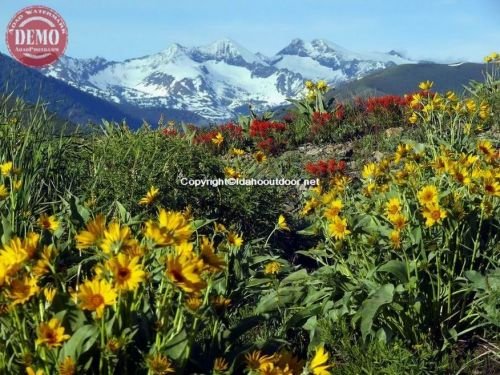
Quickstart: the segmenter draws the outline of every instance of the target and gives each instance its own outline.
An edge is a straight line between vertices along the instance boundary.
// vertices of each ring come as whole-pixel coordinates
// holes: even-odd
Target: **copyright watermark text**
[[[319,186],[319,179],[289,179],[281,178],[267,179],[245,178],[233,178],[201,179],[180,178],[180,184],[183,186],[206,187],[233,186],[297,186],[301,185],[306,186]]]

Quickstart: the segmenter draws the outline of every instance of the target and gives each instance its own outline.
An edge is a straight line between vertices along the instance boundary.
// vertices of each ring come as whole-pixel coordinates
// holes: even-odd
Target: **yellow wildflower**
[[[151,239],[159,246],[168,246],[181,243],[187,241],[191,236],[194,230],[192,224],[179,212],[168,211],[161,209],[158,215],[158,221],[154,222],[150,220],[146,223],[145,236]]]
[[[259,369],[267,364],[271,364],[274,362],[275,358],[274,356],[264,355],[260,351],[254,350],[253,352],[245,354],[245,361],[247,365],[247,369],[255,371]]]
[[[240,248],[242,246],[243,242],[243,237],[240,235],[234,232],[229,232],[227,235],[227,240],[230,245],[236,247],[236,248]]]
[[[139,263],[140,259],[139,257],[130,257],[122,253],[121,253],[106,262],[106,268],[110,270],[113,275],[116,287],[120,290],[131,291],[135,291],[145,279],[146,275],[142,265]]]
[[[441,208],[438,204],[429,204],[424,207],[422,213],[424,217],[426,220],[426,226],[430,227],[437,223],[441,223],[442,219],[446,218],[447,215],[445,210]]]
[[[36,341],[36,345],[45,345],[51,348],[61,346],[63,342],[69,339],[71,335],[65,334],[65,327],[61,326],[61,322],[56,318],[52,318],[48,323],[42,322],[38,328],[38,337]]]
[[[430,90],[433,86],[434,82],[428,80],[426,81],[420,82],[418,86],[421,90],[426,91]]]
[[[283,215],[279,215],[278,221],[277,224],[277,228],[280,230],[285,230],[290,231],[290,228],[289,228],[285,218]]]
[[[267,160],[267,156],[261,151],[256,151],[253,156],[255,160],[259,163],[261,163]]]
[[[165,375],[170,374],[175,372],[174,368],[171,362],[166,356],[160,354],[156,354],[151,356],[147,359],[147,365],[149,369],[153,375]]]
[[[159,189],[152,185],[144,197],[140,199],[139,204],[140,205],[150,205],[155,201],[159,194]]]
[[[273,261],[271,261],[265,265],[264,272],[267,275],[273,275],[277,274],[280,270],[282,266],[279,262]]]
[[[233,148],[230,150],[230,154],[234,156],[241,156],[245,154],[245,151],[241,149],[237,148]]]
[[[0,172],[2,176],[9,176],[13,171],[13,163],[14,162],[11,161],[0,164]]]
[[[202,279],[201,274],[203,267],[203,261],[197,257],[187,256],[184,254],[169,254],[167,257],[167,261],[166,274],[169,280],[184,291],[188,293],[196,293],[205,288],[206,282]]]
[[[22,304],[26,303],[29,299],[39,292],[38,281],[37,277],[23,277],[25,278],[12,280],[10,284],[10,288],[6,293],[9,298],[12,299],[12,305]]]
[[[217,372],[224,372],[228,370],[229,366],[228,362],[222,357],[217,357],[214,362],[213,366],[213,370]]]
[[[417,196],[420,203],[420,204],[424,206],[438,203],[438,192],[436,187],[432,185],[426,185],[418,192]]]
[[[9,192],[7,188],[4,184],[0,184],[0,201],[4,200],[5,199],[9,196]]]
[[[213,143],[219,147],[222,143],[223,143],[224,139],[223,135],[219,132],[211,139],[212,143]]]
[[[314,375],[328,375],[332,374],[327,370],[332,366],[327,364],[329,358],[329,354],[325,351],[323,346],[317,346],[315,354],[309,365],[309,368]]]
[[[337,216],[332,219],[328,226],[328,231],[331,236],[338,240],[344,238],[351,233],[347,228],[347,220],[343,219],[338,216]]]
[[[54,232],[58,229],[60,224],[55,215],[48,216],[47,214],[43,213],[38,220],[38,223],[40,227],[53,233]]]
[[[115,304],[117,296],[116,290],[105,280],[93,279],[95,280],[88,280],[80,286],[80,289],[77,296],[80,308],[86,310],[95,311],[98,318],[103,317],[105,306],[110,306]]]
[[[75,375],[77,369],[75,361],[69,356],[67,356],[59,365],[58,367],[59,375]]]

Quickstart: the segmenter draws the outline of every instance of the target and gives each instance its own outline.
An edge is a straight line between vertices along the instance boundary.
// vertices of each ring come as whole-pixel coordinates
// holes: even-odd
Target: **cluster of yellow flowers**
[[[322,80],[320,80],[316,83],[313,82],[309,80],[307,80],[304,85],[307,91],[306,95],[306,99],[310,101],[315,101],[318,96],[318,94],[323,94],[327,92],[329,88],[329,87],[326,81]]]
[[[286,375],[303,374],[306,366],[305,361],[298,358],[289,351],[285,350],[269,355],[264,354],[260,351],[256,350],[245,354],[246,369],[249,374],[262,375]],[[331,375],[330,371],[331,365],[328,365],[329,355],[325,350],[323,346],[318,346],[313,357],[307,365],[307,373],[315,375]]]
[[[81,309],[94,313],[94,317],[99,320],[106,318],[106,309],[117,305],[120,296],[128,292],[136,294],[139,288],[150,278],[145,258],[156,257],[150,250],[155,248],[168,249],[163,261],[163,272],[166,281],[179,291],[185,294],[184,302],[187,309],[196,310],[203,304],[201,293],[207,286],[207,278],[224,270],[226,265],[224,254],[238,250],[243,244],[243,237],[236,232],[228,230],[221,224],[215,224],[214,233],[223,237],[216,249],[213,238],[199,236],[195,242],[191,241],[195,228],[189,212],[177,212],[160,209],[157,218],[143,223],[142,239],[136,238],[129,226],[113,221],[108,223],[102,214],[87,222],[85,228],[74,236],[76,249],[102,260],[93,267],[93,275],[76,284],[76,288],[62,284],[56,286],[58,280],[55,260],[59,253],[53,235],[64,229],[56,215],[41,214],[37,222],[41,232],[28,232],[23,238],[13,237],[0,248],[0,306],[2,310],[16,313],[17,306],[26,305],[30,308],[32,299],[37,298],[43,309],[50,307],[56,295],[70,295],[72,301]],[[41,316],[34,320],[38,327],[35,345],[56,349],[71,337],[60,319],[54,316],[46,320],[42,309]],[[75,360],[68,356],[59,365],[59,373],[65,375],[73,374],[76,368]],[[156,200],[159,190],[152,186],[139,204],[149,205]],[[211,299],[214,309],[225,308],[232,302],[222,295]],[[5,163],[2,167],[3,176],[9,178],[12,174],[12,163]],[[27,373],[43,374],[45,371],[26,365]],[[156,364],[158,359],[149,361]]]
[[[393,228],[387,236],[393,248],[400,248],[403,229],[409,225],[411,211],[406,201],[419,205],[422,218],[426,227],[440,225],[452,212],[458,219],[464,212],[464,200],[471,202],[480,202],[480,206],[475,203],[485,217],[491,216],[497,198],[500,197],[500,175],[498,166],[500,159],[500,153],[489,140],[478,138],[475,151],[457,153],[442,145],[436,149],[429,145],[404,143],[398,145],[395,154],[386,156],[377,162],[366,163],[361,170],[362,191],[366,199],[352,196],[356,202],[351,202],[350,213],[353,209],[365,209],[370,206],[370,202],[384,201],[384,216]],[[342,218],[341,213],[348,197],[341,198],[349,178],[337,176],[330,184],[330,189],[314,188],[310,190],[302,211],[303,215],[315,214],[326,227],[324,231],[327,236],[340,241],[351,233],[346,218]],[[453,198],[439,199],[440,190],[452,192]],[[423,82],[424,89],[432,87],[432,82]],[[435,180],[435,184],[426,182]]]
[[[257,151],[252,154],[247,154],[244,150],[236,148],[232,148],[228,153],[229,161],[229,165],[224,167],[224,171],[225,177],[229,178],[238,179],[245,177],[250,177],[244,172],[253,170],[252,166],[245,162],[251,161],[254,163],[261,164],[265,163],[267,159],[267,155],[262,151]]]
[[[97,317],[102,317],[104,308],[112,305],[116,302],[117,292],[128,291],[135,291],[147,276],[141,259],[147,247],[170,247],[174,250],[166,255],[165,274],[169,281],[181,290],[189,294],[187,299],[193,307],[193,300],[207,284],[203,277],[204,273],[216,273],[223,270],[225,266],[225,261],[222,256],[216,253],[214,242],[206,237],[201,237],[199,245],[199,252],[195,252],[195,243],[189,241],[194,231],[190,218],[184,213],[160,209],[157,219],[146,221],[144,228],[144,237],[150,244],[142,244],[136,239],[132,237],[130,228],[113,222],[106,226],[104,217],[100,215],[88,223],[85,229],[76,236],[77,248],[82,249],[97,247],[110,258],[103,264],[96,267],[96,275],[94,279],[85,281],[76,296],[82,309],[93,311],[97,312]],[[228,246],[237,249],[242,245],[243,241],[239,234],[229,231],[219,224],[217,228],[218,232],[226,234],[226,242]]]
[[[22,186],[22,180],[18,177],[21,171],[14,167],[13,161],[8,161],[0,164],[0,173],[1,177],[0,184],[0,202],[4,200],[9,197],[10,191],[16,192],[19,191]]]
[[[307,367],[308,374],[317,375],[332,375],[329,370],[332,366],[328,365],[329,357],[329,353],[325,351],[324,346],[317,346],[313,357],[306,366],[306,361],[300,359],[290,352],[286,350],[280,350],[279,352],[269,355],[264,354],[260,351],[256,350],[249,352],[244,356],[245,368],[246,372],[251,375],[295,375],[302,374]],[[148,367],[153,374],[164,375],[175,372],[173,365],[167,357],[159,354],[148,357],[147,363]],[[229,363],[224,357],[216,357],[213,363],[213,371],[217,374],[225,374],[229,369]]]
[[[224,138],[221,132],[218,132],[211,140],[213,144],[214,144],[218,147],[220,147],[224,141]]]
[[[331,238],[338,240],[342,240],[352,232],[348,228],[347,219],[341,216],[341,212],[344,206],[341,196],[350,180],[347,176],[335,175],[329,183],[330,188],[329,190],[320,185],[310,190],[310,198],[306,201],[301,213],[305,216],[316,212],[322,220],[325,220],[325,233]]]
[[[498,63],[500,62],[500,54],[496,52],[494,52],[489,55],[484,57],[484,62],[489,63],[491,62]]]
[[[434,84],[432,81],[420,82],[419,87],[422,91],[414,94],[405,96],[409,101],[410,110],[408,120],[412,124],[423,124],[431,122],[433,117],[446,115],[457,117],[470,127],[476,118],[480,119],[479,123],[483,122],[489,118],[491,114],[491,108],[489,104],[484,101],[478,102],[472,99],[459,100],[455,92],[449,91],[442,95],[436,92],[430,91]]]

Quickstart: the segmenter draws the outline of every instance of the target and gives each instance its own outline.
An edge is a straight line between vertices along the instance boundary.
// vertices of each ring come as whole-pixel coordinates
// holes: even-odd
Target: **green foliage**
[[[71,137],[66,135],[66,130],[59,121],[47,112],[46,107],[40,104],[29,106],[20,100],[15,100],[9,96],[0,98],[0,163],[12,161],[14,168],[13,173],[3,181],[11,192],[9,197],[10,207],[8,215],[1,211],[5,220],[9,220],[13,232],[21,234],[26,232],[38,215],[43,212],[54,210],[53,204],[58,201],[59,196],[64,195],[80,177],[79,171],[73,168],[72,162],[79,159],[82,146],[81,140],[77,135]],[[23,177],[16,178],[16,170],[23,172]],[[13,185],[19,184],[18,189]]]
[[[110,121],[83,136],[59,131],[42,107],[3,104],[0,113],[2,188],[0,195],[1,230],[0,269],[0,372],[23,373],[29,365],[53,374],[67,357],[74,359],[81,373],[153,373],[154,366],[174,366],[177,373],[222,373],[213,364],[227,365],[227,373],[261,373],[265,369],[249,370],[245,357],[254,350],[269,367],[295,364],[294,374],[308,373],[373,374],[493,373],[498,370],[499,314],[499,219],[497,79],[494,70],[483,83],[469,87],[471,97],[437,96],[428,92],[402,106],[369,110],[358,104],[332,109],[324,101],[325,86],[309,83],[311,96],[295,103],[299,111],[287,127],[269,128],[274,141],[290,149],[279,155],[256,153],[259,140],[248,131],[255,116],[240,119],[241,129],[225,126],[199,131],[188,126],[154,130],[145,125],[136,131]],[[334,172],[315,189],[253,186],[188,186],[180,181],[239,177],[261,179],[304,177],[303,142],[343,142],[351,139],[359,171]],[[102,315],[82,302],[90,281],[107,283],[117,298],[105,306]],[[42,323],[56,317],[69,335],[60,346],[49,347],[40,340]],[[132,258],[144,274],[130,291],[119,282],[128,275],[114,263],[119,256]],[[384,130],[397,124],[404,131],[389,136]],[[437,195],[424,199],[423,190],[434,187]],[[375,162],[368,162],[376,148],[381,153]],[[15,282],[35,282],[18,290]],[[305,361],[291,360],[292,354]]]

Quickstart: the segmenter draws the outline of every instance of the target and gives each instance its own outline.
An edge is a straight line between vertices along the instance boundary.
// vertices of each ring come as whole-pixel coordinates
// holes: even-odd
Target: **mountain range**
[[[64,56],[55,64],[42,70],[32,69],[18,63],[6,55],[0,54],[0,94],[12,92],[26,101],[33,103],[39,100],[48,104],[48,109],[60,117],[74,123],[100,123],[102,119],[127,122],[134,129],[146,121],[154,126],[162,116],[167,120],[182,121],[202,125],[234,118],[239,114],[248,114],[249,103],[256,112],[271,109],[286,108],[287,98],[295,98],[303,94],[305,80],[325,80],[336,89],[327,95],[342,101],[356,96],[401,94],[414,91],[421,80],[434,80],[438,91],[459,90],[471,80],[481,80],[483,65],[470,63],[444,64],[412,61],[397,52],[363,54],[352,52],[331,42],[318,39],[308,42],[296,39],[271,57],[249,51],[234,41],[224,39],[206,46],[190,48],[175,44],[157,54],[121,61],[109,61],[103,58],[81,59]]]
[[[330,85],[358,79],[376,71],[397,65],[416,63],[395,52],[362,54],[353,52],[328,41],[317,39],[307,42],[297,38],[271,57],[251,52],[236,42],[229,39],[222,39],[209,45],[198,47],[186,47],[175,43],[157,54],[120,61],[109,61],[103,58],[81,59],[64,56],[55,64],[41,71],[47,76],[55,78],[92,95],[121,106],[145,109],[165,108],[189,111],[210,121],[220,121],[247,112],[249,103],[257,111],[284,104],[287,98],[295,98],[302,94],[304,80],[326,80]]]

